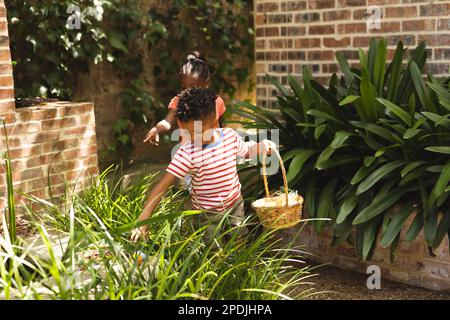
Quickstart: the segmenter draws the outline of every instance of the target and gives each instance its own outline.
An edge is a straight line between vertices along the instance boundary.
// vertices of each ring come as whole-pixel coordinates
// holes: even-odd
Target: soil
[[[331,266],[323,265],[319,265],[314,262],[308,261],[309,264],[318,268],[313,270],[316,275],[308,280],[314,283],[315,292],[328,291],[306,298],[309,300],[450,300],[450,290],[446,291],[433,291],[396,282],[387,280],[381,280],[381,289],[377,290],[369,290],[366,286],[367,276],[360,274],[342,270]]]
[[[23,218],[19,217],[17,217],[16,220],[16,234],[19,236],[25,236],[32,235],[34,232],[35,231],[31,224]],[[3,229],[3,225],[1,225],[0,228],[0,235],[1,237],[4,233]]]
[[[15,103],[17,108],[21,108],[34,106],[39,105],[50,102],[55,102],[60,100],[56,99],[44,98],[37,97],[35,98],[16,98],[16,99]]]

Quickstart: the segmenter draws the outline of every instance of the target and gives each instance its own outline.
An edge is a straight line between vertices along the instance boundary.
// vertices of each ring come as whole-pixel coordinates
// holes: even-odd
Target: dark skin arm
[[[158,146],[159,144],[159,134],[164,134],[169,132],[171,127],[172,128],[173,128],[176,122],[176,111],[173,109],[169,109],[169,111],[165,119],[170,125],[170,129],[164,126],[158,124],[149,131],[146,136],[143,142],[143,143],[147,143],[148,142],[153,145]]]
[[[163,197],[166,193],[170,186],[174,185],[177,179],[173,174],[167,172],[158,183],[151,191],[149,195],[143,210],[137,221],[142,221],[150,218],[153,212],[160,202]],[[132,230],[131,239],[133,242],[137,242],[141,237],[145,238],[147,234],[148,230],[148,224],[143,226]]]

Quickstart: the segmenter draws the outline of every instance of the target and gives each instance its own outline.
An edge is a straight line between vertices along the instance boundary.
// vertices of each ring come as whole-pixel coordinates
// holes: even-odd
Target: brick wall
[[[334,55],[336,51],[342,52],[350,61],[356,63],[358,58],[357,47],[367,48],[371,37],[387,36],[390,50],[388,57],[390,59],[398,41],[402,40],[406,46],[414,47],[422,40],[427,41],[429,60],[428,70],[434,74],[448,74],[450,65],[450,1],[408,0],[316,0],[300,1],[278,0],[255,0],[256,54],[257,89],[257,102],[259,106],[271,106],[277,93],[271,85],[266,82],[265,75],[269,74],[285,82],[285,77],[288,72],[299,76],[303,65],[308,65],[316,78],[322,81],[328,79],[329,75],[337,71]],[[380,29],[367,30],[367,6],[377,5],[382,11]]]
[[[0,0],[0,113],[7,112],[14,109],[14,87],[13,80],[11,59],[9,47],[8,32],[7,26],[6,11],[4,1]]]
[[[15,195],[19,203],[25,201],[24,193],[29,194],[45,199],[64,194],[64,185],[75,186],[79,190],[89,183],[91,176],[98,174],[97,148],[96,143],[94,105],[90,103],[56,102],[25,108],[15,109],[14,102],[14,89],[4,0],[0,0],[0,115],[5,121],[12,166]],[[5,208],[7,193],[5,167],[1,159],[0,168],[0,212]],[[3,127],[0,126],[0,153],[6,152],[6,141]],[[51,188],[48,187],[48,178],[50,178]]]
[[[324,82],[328,80],[331,74],[338,71],[335,59],[335,52],[341,52],[354,64],[358,63],[358,47],[367,48],[371,38],[384,36],[388,38],[389,50],[388,59],[391,60],[397,41],[402,40],[407,47],[415,47],[422,39],[427,42],[429,61],[426,69],[436,75],[448,75],[450,64],[450,1],[396,0],[312,0],[304,1],[278,0],[256,0],[255,3],[257,95],[257,105],[264,107],[273,106],[278,91],[266,81],[265,75],[270,74],[286,85],[286,75],[290,73],[299,77],[303,66],[309,66],[317,80]],[[329,229],[318,235],[308,226],[300,235],[298,242],[307,246],[305,250],[316,254],[314,259],[346,269],[366,273],[368,265],[375,264],[381,267],[382,277],[432,289],[450,289],[450,259],[448,238],[430,255],[422,234],[411,244],[401,243],[393,264],[389,261],[389,248],[385,249],[378,245],[372,262],[360,261],[356,256],[355,249],[346,243],[336,246],[331,245],[332,234]],[[375,4],[381,11],[380,30],[367,30],[367,7]],[[294,227],[288,235],[292,237],[298,229]]]

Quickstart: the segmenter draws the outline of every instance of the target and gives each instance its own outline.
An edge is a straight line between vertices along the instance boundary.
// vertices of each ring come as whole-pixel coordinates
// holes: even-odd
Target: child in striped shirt
[[[224,212],[231,210],[232,225],[239,226],[244,219],[243,202],[241,191],[241,186],[237,172],[237,157],[252,157],[263,151],[269,155],[272,148],[276,148],[275,144],[269,140],[264,140],[259,143],[245,143],[232,128],[218,128],[215,104],[217,96],[211,89],[190,89],[182,92],[179,99],[176,111],[177,118],[182,124],[183,129],[190,138],[189,142],[180,146],[173,158],[161,180],[151,192],[140,216],[139,221],[148,219],[170,186],[175,183],[177,178],[182,178],[188,175],[192,177],[192,187],[191,200],[193,208],[204,211],[203,222],[209,223],[213,230],[222,217]],[[131,238],[134,242],[147,234],[148,225],[133,230]]]

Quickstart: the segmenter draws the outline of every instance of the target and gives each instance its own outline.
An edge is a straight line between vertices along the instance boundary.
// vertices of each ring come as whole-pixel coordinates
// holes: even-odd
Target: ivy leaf
[[[126,53],[130,53],[129,52],[127,48],[123,42],[116,36],[114,34],[110,33],[108,37],[109,43],[110,41],[111,46]]]

